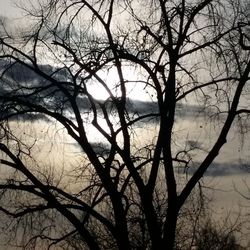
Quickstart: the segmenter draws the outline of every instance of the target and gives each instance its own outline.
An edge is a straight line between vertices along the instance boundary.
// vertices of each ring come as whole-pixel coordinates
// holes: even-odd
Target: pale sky
[[[20,4],[20,0],[19,1],[15,0],[0,0],[0,15],[3,16],[7,17],[12,18],[18,17],[20,15],[20,11],[16,6],[15,8],[15,3],[19,2]]]

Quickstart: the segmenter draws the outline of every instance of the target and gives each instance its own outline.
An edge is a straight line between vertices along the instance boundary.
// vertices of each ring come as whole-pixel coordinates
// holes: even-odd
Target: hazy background
[[[250,213],[250,200],[248,201],[241,196],[238,191],[250,196],[249,190],[247,190],[246,184],[250,185],[250,170],[249,166],[250,158],[250,135],[246,134],[243,142],[236,125],[232,130],[228,138],[228,141],[221,151],[219,156],[209,170],[206,175],[203,181],[204,186],[207,186],[206,191],[212,199],[211,204],[211,208],[215,217],[218,218],[224,218],[229,214],[236,218],[240,212],[243,221],[247,221]],[[40,126],[38,125],[40,144],[43,149],[43,157],[49,156],[55,158],[56,150],[58,153],[58,147],[63,147],[63,151],[67,153],[67,158],[69,154],[74,157],[81,152],[76,145],[72,145],[70,139],[63,133],[54,137],[48,138],[46,133],[47,129],[43,129],[44,133],[42,131]],[[197,115],[195,111],[191,110],[189,115],[184,117],[180,114],[177,124],[176,130],[183,131],[186,129],[190,130],[190,138],[192,138],[192,132],[205,145],[209,145],[210,141],[203,141],[203,139],[207,133],[214,134],[217,124],[210,124],[200,127],[199,121],[194,122],[193,118]],[[20,1],[6,0],[0,0],[0,16],[6,17],[8,22],[13,23],[18,22],[20,26],[20,18],[22,11],[16,9],[15,2],[20,3]],[[145,127],[150,126],[149,124],[142,128],[149,132],[151,130]],[[33,124],[34,128],[32,129],[36,130],[36,125]],[[46,128],[46,123],[42,125]],[[50,147],[47,147],[49,141]],[[250,230],[245,232],[249,234]],[[201,124],[205,124],[203,120]]]
[[[16,3],[20,2],[21,1],[9,0],[0,0],[0,15],[10,18],[14,18],[20,16],[21,14],[21,10],[17,9],[16,7]]]

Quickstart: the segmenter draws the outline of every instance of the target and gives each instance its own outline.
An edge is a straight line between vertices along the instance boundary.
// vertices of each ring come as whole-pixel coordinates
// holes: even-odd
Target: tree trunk
[[[164,229],[163,244],[165,248],[166,249],[170,250],[175,249],[176,231],[177,222],[179,210],[176,205],[170,205],[170,203],[167,212],[166,223],[165,221]]]
[[[152,202],[153,200],[151,193],[146,192],[143,194],[141,194],[144,212],[146,217],[146,220],[150,237],[151,243],[151,248],[155,250],[160,250],[162,247],[162,238],[161,231],[162,233],[160,226],[158,222],[158,218],[155,212],[154,207]]]
[[[113,193],[111,196],[113,206],[114,210],[115,221],[116,235],[116,240],[118,247],[119,250],[130,250],[131,248],[129,240],[129,234],[127,224],[126,215],[123,207],[121,198],[118,193]]]

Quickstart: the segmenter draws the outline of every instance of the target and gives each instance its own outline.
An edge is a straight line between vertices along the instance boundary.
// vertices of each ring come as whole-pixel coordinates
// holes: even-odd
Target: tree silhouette
[[[25,8],[33,23],[23,32],[10,32],[3,26],[1,31],[0,42],[1,86],[0,91],[1,123],[1,168],[5,171],[0,183],[1,195],[1,210],[11,221],[17,231],[25,224],[24,235],[31,229],[30,238],[25,241],[26,246],[34,246],[40,239],[52,247],[70,241],[75,248],[103,249],[174,249],[177,223],[182,208],[225,143],[232,124],[238,118],[245,120],[250,112],[246,107],[250,66],[248,37],[249,17],[245,14],[248,7],[243,1],[195,0],[146,0],[142,1],[124,0],[120,1],[110,0],[46,0]],[[33,151],[40,138],[28,144],[26,136],[17,132],[14,125],[46,118],[49,125],[55,122],[67,132],[72,141],[80,147],[82,156],[79,167],[74,165],[70,180],[78,184],[74,191],[52,174],[53,166],[44,166]],[[201,113],[218,118],[220,131],[212,139],[210,134],[206,134],[206,140],[215,140],[205,151],[197,138],[188,138],[188,130],[178,138],[177,121],[182,119],[191,107]],[[132,100],[129,94],[140,85],[142,96],[148,95],[147,102]],[[181,178],[179,173],[191,170],[186,178]],[[107,96],[101,100],[96,97],[99,91]],[[101,140],[95,142],[91,139],[97,134]],[[148,130],[147,139],[141,133]],[[89,133],[89,128],[94,128],[95,132]],[[196,162],[198,154],[200,162]],[[203,124],[198,129],[203,130]]]

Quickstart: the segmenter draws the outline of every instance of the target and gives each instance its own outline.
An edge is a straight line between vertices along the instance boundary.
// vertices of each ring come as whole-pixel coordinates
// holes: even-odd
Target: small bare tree
[[[0,94],[1,120],[1,169],[4,173],[0,183],[1,197],[1,211],[5,214],[11,230],[16,229],[16,237],[24,236],[24,244],[32,248],[37,244],[62,247],[69,242],[75,249],[172,249],[176,247],[176,229],[181,210],[189,197],[217,156],[225,143],[232,124],[239,117],[244,121],[250,112],[247,108],[250,66],[249,53],[250,47],[248,33],[249,17],[244,14],[247,7],[242,0],[146,0],[142,1],[124,0],[39,0],[32,7],[25,8],[32,22],[27,29],[21,32],[9,32],[3,25],[0,37],[0,54],[1,76]],[[57,174],[59,166],[46,166],[35,149],[39,143],[39,135],[28,141],[28,135],[20,132],[19,126],[39,119],[47,119],[47,124],[57,123],[54,129],[64,128],[73,142],[80,147],[82,156],[67,177]],[[178,134],[178,120],[184,119],[190,107],[203,114],[217,117],[218,127],[214,136],[206,132],[204,140],[214,141],[209,145],[190,137],[188,128]],[[134,101],[129,96],[140,86],[139,95],[150,97],[147,102]],[[98,99],[98,92],[104,94],[102,99]],[[65,155],[65,150],[61,150],[61,156]],[[189,170],[187,177],[182,174]],[[199,128],[203,130],[203,123]]]

